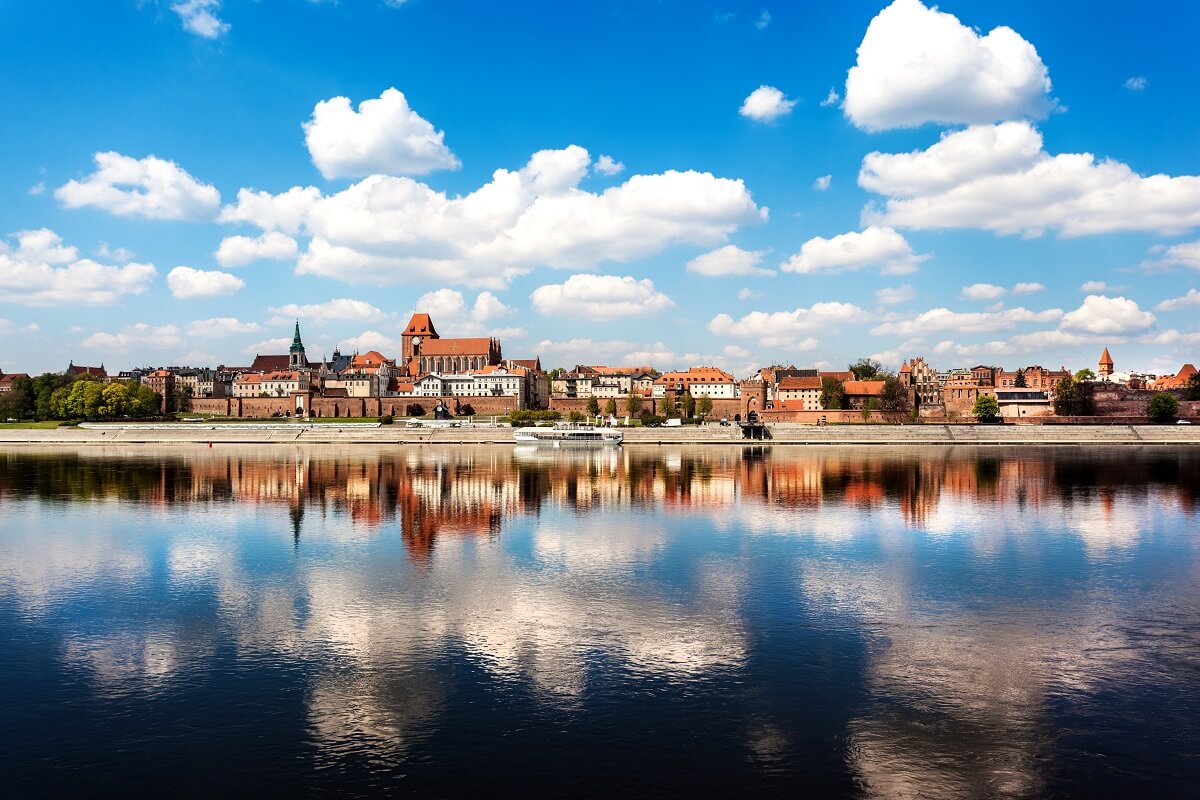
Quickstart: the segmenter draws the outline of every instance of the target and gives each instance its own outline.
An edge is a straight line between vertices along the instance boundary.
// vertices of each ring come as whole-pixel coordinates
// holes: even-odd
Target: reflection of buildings
[[[442,535],[496,536],[507,518],[539,515],[544,506],[567,508],[579,513],[649,507],[671,513],[706,513],[741,505],[773,512],[830,513],[895,509],[906,527],[925,528],[947,500],[1084,518],[1101,526],[1114,520],[1126,500],[1149,497],[1193,514],[1200,505],[1200,459],[1186,451],[1139,454],[1143,468],[1129,469],[1125,456],[1060,451],[965,449],[880,450],[760,448],[549,450],[543,448],[463,447],[400,453],[378,449],[343,451],[298,448],[282,454],[245,449],[161,454],[127,450],[116,469],[110,455],[84,451],[74,455],[10,454],[0,462],[0,500],[20,494],[63,499],[107,498],[166,507],[183,503],[243,503],[287,507],[293,535],[300,539],[306,514],[342,516],[367,532],[396,525],[412,557],[426,560]]]

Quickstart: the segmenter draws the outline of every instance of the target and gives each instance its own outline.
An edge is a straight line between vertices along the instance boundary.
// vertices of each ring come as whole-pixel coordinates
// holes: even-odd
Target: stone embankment
[[[776,424],[767,427],[768,440],[744,440],[738,427],[629,428],[626,432],[626,445],[864,445],[1095,445],[1200,444],[1200,425],[1068,425],[1046,426],[984,425],[857,425],[825,426]],[[51,429],[0,429],[0,445],[33,444],[37,445],[186,444],[190,445],[247,444],[513,444],[511,428],[464,427],[442,428],[410,428],[400,425],[385,426],[320,424],[182,425],[131,425],[117,426],[97,425]]]

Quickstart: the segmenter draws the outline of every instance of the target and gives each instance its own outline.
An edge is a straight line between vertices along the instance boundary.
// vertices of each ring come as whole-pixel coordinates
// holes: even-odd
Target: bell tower
[[[293,370],[308,368],[308,363],[305,354],[305,349],[302,342],[297,318],[296,322],[293,341],[289,349],[289,368]]]

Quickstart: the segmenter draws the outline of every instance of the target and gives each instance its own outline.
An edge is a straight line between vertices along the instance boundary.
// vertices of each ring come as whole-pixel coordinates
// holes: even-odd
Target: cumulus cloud
[[[187,324],[186,332],[189,337],[214,338],[238,334],[259,333],[263,330],[261,325],[251,322],[243,322],[233,317],[221,317],[193,321]]]
[[[304,124],[305,140],[314,164],[325,178],[358,177],[380,173],[396,175],[422,175],[437,170],[459,168],[460,162],[443,142],[444,134],[411,109],[404,94],[394,88],[388,88],[378,98],[362,101],[355,112],[348,97],[340,96],[319,102],[314,108],[311,119]]]
[[[1155,310],[1164,311],[1173,311],[1195,306],[1200,306],[1200,292],[1193,288],[1181,297],[1165,300],[1155,306]]]
[[[469,306],[461,292],[447,287],[421,295],[413,310],[430,314],[442,330],[452,329],[458,335],[515,335],[524,334],[522,329],[507,329],[504,334],[484,324],[515,315],[517,310],[505,304],[491,292],[484,291],[477,295],[473,304]]]
[[[472,309],[472,318],[480,322],[485,322],[510,317],[516,313],[516,309],[506,305],[491,292],[484,291],[478,295]]]
[[[276,231],[268,231],[257,237],[233,236],[223,239],[215,255],[219,264],[224,267],[240,267],[258,260],[273,260],[282,261],[296,259],[299,253],[297,243],[293,238]]]
[[[689,272],[710,277],[728,276],[773,275],[774,271],[758,267],[764,255],[764,251],[748,251],[733,245],[727,245],[721,248],[705,253],[692,259],[687,263],[686,268]]]
[[[213,39],[218,38],[230,29],[230,25],[224,22],[217,17],[221,4],[221,0],[185,0],[172,5],[171,9],[179,16],[185,30],[204,38]]]
[[[826,191],[831,184],[832,176],[828,174],[818,177],[813,184],[813,188],[818,191]]]
[[[418,298],[415,307],[417,311],[430,314],[433,319],[463,315],[466,305],[463,294],[455,289],[443,288],[434,291],[428,292]]]
[[[385,319],[388,315],[380,309],[365,301],[346,298],[339,298],[316,304],[288,304],[283,306],[270,308],[268,312],[274,315],[270,321],[272,325],[285,324],[295,319],[301,319],[307,322],[323,323],[335,320],[345,320],[363,322],[371,322]]]
[[[960,293],[962,297],[974,300],[994,300],[1004,296],[1008,291],[1003,287],[986,283],[978,283],[964,287]]]
[[[291,337],[279,337],[260,341],[252,344],[244,348],[241,352],[246,355],[257,355],[263,353],[276,353],[285,352],[290,345],[292,340]]]
[[[1038,282],[1019,282],[1014,285],[1011,290],[1014,295],[1032,294],[1040,292],[1044,290],[1045,286]]]
[[[218,271],[206,271],[178,265],[168,273],[167,282],[172,294],[178,299],[193,299],[219,297],[234,294],[244,287],[244,281],[232,274]]]
[[[577,188],[591,164],[587,150],[577,146],[537,152],[521,171],[497,170],[488,184],[465,196],[449,197],[409,178],[375,175],[317,202],[306,215],[306,227],[313,235],[296,271],[360,283],[388,284],[428,279],[488,288],[502,288],[513,278],[540,266],[587,269],[602,261],[626,261],[655,253],[675,243],[717,245],[739,226],[766,220],[768,211],[756,205],[742,182],[693,171],[634,176],[598,195]]]
[[[294,187],[277,195],[245,188],[239,190],[236,204],[225,206],[221,211],[218,221],[230,223],[244,222],[252,224],[266,231],[280,231],[294,235],[300,231],[307,215],[321,198],[320,190],[313,186],[303,187]]]
[[[94,155],[96,170],[81,181],[72,180],[57,189],[54,194],[63,206],[72,209],[90,206],[102,209],[119,216],[136,216],[167,220],[211,220],[220,206],[220,194],[214,186],[199,182],[175,163],[152,156],[137,159],[107,150]]]
[[[602,363],[612,360],[637,347],[635,343],[623,340],[595,340],[584,337],[578,337],[559,341],[547,339],[541,340],[533,347],[532,352],[538,354],[545,360],[553,360],[563,364],[588,363]]]
[[[765,30],[770,24],[772,20],[772,16],[768,10],[763,9],[758,17],[754,20],[754,27],[758,30]]]
[[[928,122],[950,124],[991,122],[1022,117],[1043,117],[1054,106],[1048,98],[1051,85],[1047,69],[1032,44],[1004,25],[982,36],[950,14],[927,7],[918,0],[896,0],[872,20],[859,47],[857,62],[848,73],[845,89],[844,113],[856,126],[869,131],[918,126]]]
[[[1011,328],[1020,323],[1040,323],[1056,321],[1063,317],[1063,310],[1057,309],[1034,311],[1023,308],[1004,309],[984,312],[956,312],[943,307],[930,310],[912,317],[891,319],[871,329],[871,334],[906,337],[945,331],[964,333],[988,332]]]
[[[1086,294],[1095,294],[1119,291],[1121,287],[1112,286],[1103,281],[1093,281],[1085,281],[1080,287],[1080,291]]]
[[[807,350],[816,348],[817,340],[806,334],[834,332],[842,325],[860,323],[868,318],[866,312],[852,304],[837,302],[820,302],[806,308],[801,307],[791,311],[769,312],[753,311],[736,320],[728,314],[718,314],[708,324],[709,332],[721,337],[756,338],[762,347]]]
[[[1200,241],[1183,243],[1172,246],[1164,252],[1159,260],[1160,264],[1185,266],[1195,269],[1200,269]]]
[[[905,238],[890,226],[871,226],[860,232],[850,232],[829,238],[814,237],[803,244],[800,251],[781,265],[781,270],[800,274],[837,273],[857,270],[872,266],[879,266],[884,274],[902,274],[914,272],[921,262],[928,259],[929,255],[915,255]]]
[[[786,97],[782,91],[775,87],[766,85],[762,85],[747,96],[739,110],[739,114],[755,121],[767,123],[773,122],[792,111],[797,102]]]
[[[625,170],[625,163],[616,161],[609,155],[602,154],[597,160],[593,168],[597,172],[609,176],[615,175]]]
[[[396,353],[402,351],[402,342],[398,339],[373,330],[368,330],[358,335],[344,339],[339,343],[339,347],[342,351],[357,352],[364,352],[372,350],[384,353],[392,352]]]
[[[666,295],[656,290],[652,280],[606,275],[576,274],[563,283],[540,286],[530,295],[533,306],[540,314],[600,320],[662,313],[675,307],[674,302]]]
[[[1126,89],[1137,92],[1143,91],[1148,86],[1148,82],[1146,78],[1142,76],[1134,76],[1126,80],[1123,84]]]
[[[145,323],[136,323],[125,328],[116,333],[96,332],[82,342],[82,347],[103,351],[124,351],[134,347],[161,349],[182,347],[185,341],[178,327],[172,324],[155,327]]]
[[[1060,327],[1066,331],[1093,334],[1128,334],[1144,332],[1153,326],[1156,320],[1153,314],[1141,310],[1135,301],[1122,297],[1116,298],[1089,294],[1079,308],[1064,315]]]
[[[1043,150],[1041,134],[1026,122],[1010,122],[995,126],[977,126],[944,134],[939,142],[924,151],[896,154],[870,153],[864,159],[858,180],[862,187],[887,197],[882,208],[871,204],[863,212],[868,222],[920,229],[976,228],[1007,234],[1037,236],[1049,229],[1057,229],[1063,238],[1135,229],[1180,232],[1200,224],[1200,177],[1156,175],[1143,177],[1123,163],[1107,159],[1098,161],[1091,153],[1050,155]]]
[[[825,98],[818,104],[822,107],[829,107],[838,105],[841,101],[841,97],[836,88],[831,87]]]
[[[18,231],[10,236],[16,240],[16,246],[0,240],[0,301],[25,305],[113,304],[123,296],[143,294],[157,274],[153,264],[129,263],[119,266],[101,264],[90,259],[79,259],[77,248],[63,244],[62,238],[49,229]]]
[[[915,297],[916,293],[913,287],[908,284],[904,284],[896,287],[886,287],[881,289],[876,292],[876,298],[881,304],[888,305],[902,304],[911,300]]]
[[[754,299],[758,299],[766,295],[761,292],[748,287],[744,287],[737,292],[737,299],[743,301]]]

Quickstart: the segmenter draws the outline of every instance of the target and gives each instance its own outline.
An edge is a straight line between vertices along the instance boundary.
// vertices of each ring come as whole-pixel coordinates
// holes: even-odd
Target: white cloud
[[[1142,332],[1152,327],[1156,321],[1154,315],[1140,309],[1135,301],[1122,297],[1115,298],[1089,294],[1079,308],[1064,315],[1061,324],[1062,329],[1079,333],[1099,334],[1128,334]]]
[[[982,312],[955,312],[945,308],[936,308],[908,318],[891,319],[871,329],[871,334],[904,337],[929,334],[933,332],[950,331],[962,333],[989,332],[1013,327],[1017,324],[1051,322],[1063,317],[1062,309],[1050,309],[1042,311],[1033,311],[1023,308],[1016,308]]]
[[[610,155],[601,154],[595,163],[593,169],[599,173],[610,176],[618,174],[626,169],[624,162],[615,161]]]
[[[1007,289],[1003,287],[991,284],[983,283],[978,283],[964,287],[960,293],[962,297],[974,300],[994,300],[1003,296],[1007,293]]]
[[[544,285],[535,289],[531,296],[533,306],[540,314],[600,320],[661,313],[675,307],[674,302],[666,295],[656,290],[651,280],[607,275],[576,274],[561,284]]]
[[[868,317],[867,313],[855,305],[839,302],[822,302],[790,311],[773,312],[753,311],[736,320],[728,314],[718,314],[708,324],[709,332],[721,337],[756,338],[762,347],[808,350],[816,347],[816,340],[810,337],[804,338],[806,334],[832,332],[842,325],[864,322]]]
[[[901,304],[910,301],[915,297],[916,293],[913,287],[908,284],[904,284],[896,287],[886,287],[881,289],[876,292],[876,298],[881,304],[890,305]]]
[[[1200,241],[1183,243],[1172,246],[1165,251],[1159,260],[1162,264],[1187,266],[1194,269],[1200,269]]]
[[[744,301],[761,298],[766,295],[762,292],[754,290],[745,286],[737,292],[737,299]]]
[[[25,305],[114,304],[123,296],[143,294],[157,274],[153,264],[130,263],[119,266],[105,265],[89,259],[79,259],[77,248],[64,245],[58,235],[47,229],[18,231],[12,235],[17,243],[15,248],[0,240],[0,301]]]
[[[826,191],[831,184],[832,176],[828,174],[818,177],[813,184],[813,188],[818,191]]]
[[[827,95],[820,103],[820,107],[827,107],[836,106],[841,100],[841,96],[834,87],[831,87]]]
[[[180,17],[185,30],[205,38],[212,39],[218,38],[230,29],[230,25],[220,20],[217,16],[222,0],[184,0],[171,6],[172,10]]]
[[[112,247],[106,242],[101,242],[96,251],[97,257],[123,263],[132,260],[135,256],[134,251],[123,247]]]
[[[44,194],[46,190],[46,185],[44,181],[39,181],[27,190],[27,194],[31,196],[39,196]]]
[[[272,260],[283,261],[297,258],[299,253],[296,241],[290,237],[277,231],[268,231],[257,237],[233,236],[224,238],[214,256],[222,267],[241,267],[258,260]]]
[[[1047,70],[1034,47],[1010,28],[1001,25],[982,37],[954,16],[925,6],[918,0],[896,0],[872,20],[859,47],[857,63],[848,73],[843,111],[856,126],[868,130],[913,127],[932,122],[950,124],[991,122],[1022,117],[1043,117],[1053,107],[1047,96],[1051,86]]]
[[[186,326],[186,332],[188,336],[193,337],[212,338],[237,334],[258,333],[264,329],[259,324],[251,322],[243,322],[233,317],[220,317],[193,321]]]
[[[764,251],[746,251],[734,245],[727,245],[691,259],[686,266],[687,271],[710,277],[729,276],[748,276],[752,275],[769,276],[775,273],[771,270],[758,267],[764,255]]]
[[[1200,292],[1193,288],[1181,297],[1165,300],[1155,306],[1155,310],[1164,311],[1173,311],[1192,306],[1200,306]]]
[[[292,341],[291,337],[280,337],[260,341],[243,348],[242,354],[249,355],[267,354],[285,352],[290,345]]]
[[[484,322],[510,317],[516,313],[516,309],[506,305],[490,292],[484,291],[477,296],[472,311],[472,318],[477,321]]]
[[[97,207],[119,216],[140,216],[153,219],[176,220],[211,220],[220,206],[220,194],[214,186],[199,182],[175,163],[152,156],[139,160],[113,151],[95,153],[96,170],[81,181],[72,180],[55,190],[55,196],[66,208]]]
[[[669,347],[660,341],[651,346],[624,354],[621,360],[624,364],[643,366],[653,366],[657,365],[660,369],[677,363],[681,358]]]
[[[769,123],[789,114],[793,109],[797,101],[786,98],[782,91],[772,86],[762,85],[747,96],[739,110],[740,115],[759,122]]]
[[[926,150],[900,154],[869,153],[864,159],[858,182],[862,187],[887,196],[883,208],[869,205],[863,215],[868,222],[920,229],[978,228],[1004,234],[1041,235],[1046,229],[1057,229],[1064,238],[1117,231],[1155,230],[1173,234],[1200,225],[1200,177],[1156,175],[1141,177],[1125,164],[1111,160],[1097,161],[1091,153],[1050,155],[1042,149],[1042,135],[1026,122],[1011,122],[996,126],[977,126],[945,134],[940,141]]]
[[[389,353],[399,353],[402,349],[402,344],[400,340],[372,330],[367,330],[360,334],[343,340],[339,344],[339,348],[345,352],[363,352],[375,350],[387,355]]]
[[[1045,289],[1044,285],[1038,282],[1019,282],[1014,285],[1011,290],[1014,295],[1032,294],[1040,292]]]
[[[1120,291],[1121,287],[1112,286],[1103,281],[1087,281],[1080,285],[1080,291],[1087,294],[1096,294],[1116,291]]]
[[[928,259],[929,255],[916,255],[902,235],[890,227],[871,226],[860,232],[850,232],[829,238],[814,237],[803,244],[800,251],[781,265],[782,270],[801,274],[836,273],[858,270],[870,266],[879,266],[885,274],[901,274],[914,272],[922,261]]]
[[[594,340],[589,338],[577,337],[566,341],[542,340],[532,348],[532,353],[540,355],[545,363],[551,360],[563,365],[573,365],[577,363],[604,363],[619,357],[623,353],[637,347],[634,343],[622,340]]]
[[[377,307],[365,301],[346,298],[337,298],[322,303],[305,305],[291,304],[268,309],[269,313],[275,315],[270,321],[271,325],[286,324],[296,319],[308,322],[323,323],[334,320],[344,320],[362,322],[371,322],[385,319],[388,315]]]
[[[449,287],[422,294],[415,304],[414,311],[428,313],[442,329],[454,329],[456,335],[501,335],[499,331],[487,329],[484,324],[515,315],[516,309],[506,305],[490,292],[482,292],[477,296],[473,305],[469,308],[462,293]],[[507,334],[524,333],[522,329],[507,329]]]
[[[460,162],[444,144],[444,134],[411,109],[404,93],[389,87],[379,98],[362,101],[355,112],[348,97],[339,96],[316,103],[310,121],[304,123],[305,140],[314,164],[325,178],[359,177],[381,173],[396,175],[422,175],[437,170],[459,168]]]
[[[443,288],[426,293],[419,297],[414,307],[416,311],[429,314],[434,319],[459,316],[464,313],[466,306],[463,294],[459,291],[447,288]]]
[[[178,299],[193,299],[218,297],[234,294],[245,286],[244,281],[232,274],[218,271],[206,271],[178,265],[168,273],[167,282],[172,294]]]
[[[772,17],[769,11],[764,8],[754,22],[754,27],[758,30],[764,30],[771,24]]]
[[[82,342],[83,347],[102,351],[127,350],[133,347],[143,347],[157,349],[184,347],[185,341],[177,326],[171,324],[160,326],[151,326],[145,323],[136,323],[116,333],[96,332]]]
[[[591,162],[586,150],[575,145],[564,149],[536,153],[521,171],[496,170],[491,181],[469,195],[451,198],[409,178],[375,175],[317,203],[307,215],[307,226],[313,235],[296,271],[355,282],[382,284],[431,279],[486,288],[502,288],[513,278],[540,266],[587,269],[602,261],[626,261],[655,253],[674,243],[716,245],[741,225],[766,220],[767,209],[756,206],[741,180],[718,179],[707,173],[669,171],[658,175],[636,175],[598,195],[577,189]]]
[[[1167,345],[1186,344],[1190,345],[1200,343],[1200,331],[1188,333],[1183,333],[1175,329],[1169,329],[1159,334],[1153,336],[1148,339],[1150,343],[1161,345]]]
[[[321,198],[320,190],[313,186],[295,187],[277,195],[245,188],[239,190],[236,204],[225,206],[221,211],[218,221],[231,223],[242,222],[253,224],[266,231],[278,230],[293,235],[300,231],[309,212]]]
[[[1134,76],[1126,80],[1123,85],[1126,89],[1138,92],[1142,91],[1148,86],[1148,82],[1146,78],[1142,76]]]

